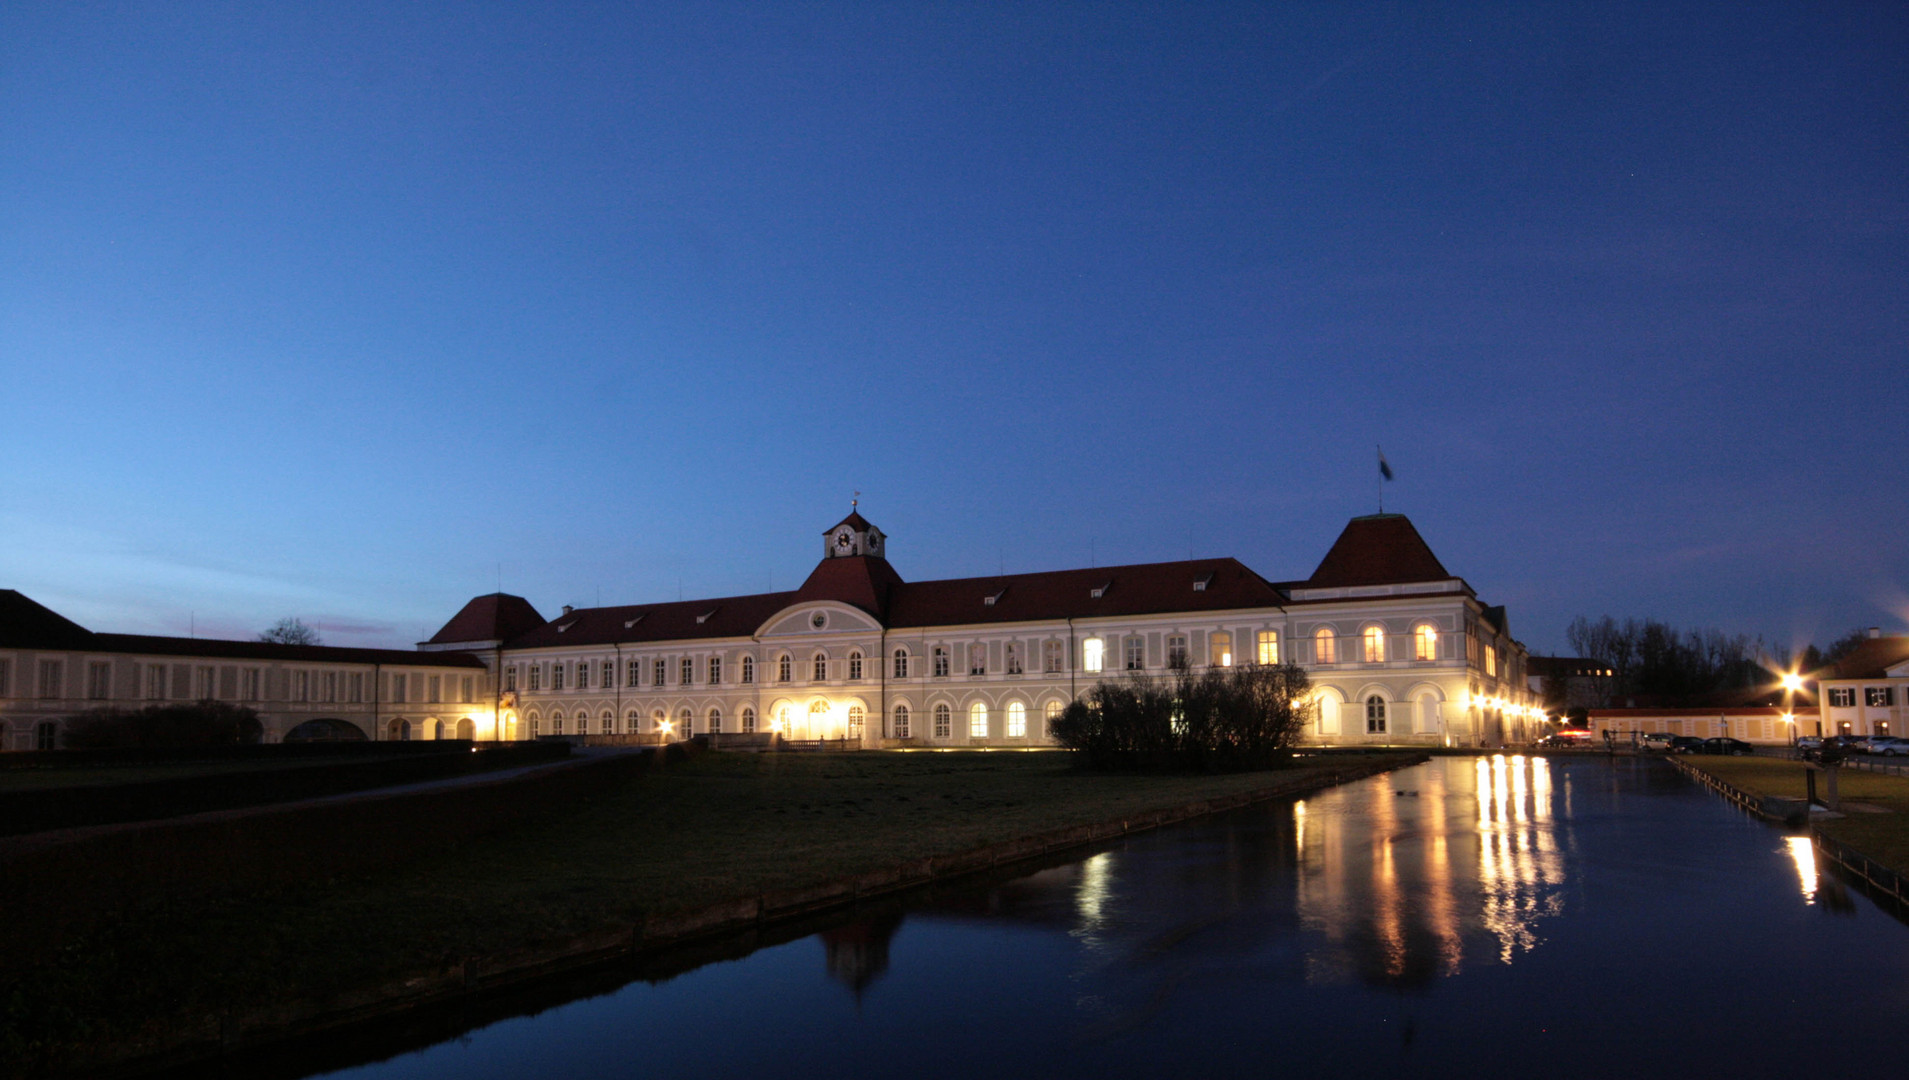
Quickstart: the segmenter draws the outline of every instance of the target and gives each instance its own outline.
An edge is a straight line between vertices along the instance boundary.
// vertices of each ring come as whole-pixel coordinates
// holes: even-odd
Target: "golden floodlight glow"
[[[1802,689],[1802,681],[1799,675],[1794,672],[1790,672],[1783,675],[1781,681],[1783,689],[1794,692]]]

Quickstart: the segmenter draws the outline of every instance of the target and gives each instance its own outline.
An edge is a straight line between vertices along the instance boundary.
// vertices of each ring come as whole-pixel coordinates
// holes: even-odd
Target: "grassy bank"
[[[148,907],[65,945],[60,962],[6,975],[4,1055],[15,1059],[74,1046],[162,1044],[184,1031],[215,1030],[219,1015],[284,1000],[323,1001],[412,973],[439,970],[467,957],[526,951],[711,903],[808,885],[1033,834],[1287,784],[1327,765],[1264,773],[1211,776],[1090,775],[1072,772],[1063,755],[1047,753],[917,753],[820,756],[712,754],[650,774],[608,795],[574,805],[528,808],[523,826],[397,870],[357,879],[314,882],[295,891]]]
[[[1904,874],[1909,874],[1909,777],[1845,768],[1839,771],[1838,790],[1844,803],[1859,802],[1882,812],[1852,809],[1844,818],[1820,822],[1821,832]],[[1754,795],[1801,799],[1806,796],[1805,765],[1798,761],[1761,757],[1722,757],[1694,756],[1684,759],[1688,764]],[[1818,775],[1819,797],[1824,791],[1824,779]]]

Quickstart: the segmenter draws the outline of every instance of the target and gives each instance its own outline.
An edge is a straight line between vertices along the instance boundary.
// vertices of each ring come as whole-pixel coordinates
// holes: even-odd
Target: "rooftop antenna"
[[[497,583],[497,592],[501,595],[501,561],[497,563],[496,573]]]

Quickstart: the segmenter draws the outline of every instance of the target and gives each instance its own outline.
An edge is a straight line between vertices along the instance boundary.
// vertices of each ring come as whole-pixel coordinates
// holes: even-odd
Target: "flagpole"
[[[1380,473],[1377,481],[1378,499],[1378,513],[1383,516],[1383,494],[1385,478],[1384,473],[1384,462],[1382,448],[1378,443],[1374,445],[1377,452],[1380,465]]]

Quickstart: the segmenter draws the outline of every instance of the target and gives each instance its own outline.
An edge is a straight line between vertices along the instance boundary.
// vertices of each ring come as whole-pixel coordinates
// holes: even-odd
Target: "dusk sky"
[[[286,614],[319,625],[330,643],[408,646],[499,583],[543,610],[795,588],[857,490],[908,580],[1231,554],[1274,581],[1306,577],[1349,517],[1377,509],[1379,444],[1398,476],[1383,494],[1535,652],[1562,651],[1574,615],[1651,616],[1799,644],[1870,624],[1901,632],[1909,615],[1909,15],[1904,4],[1262,5],[14,3],[0,13],[0,580],[96,630],[248,637]]]

